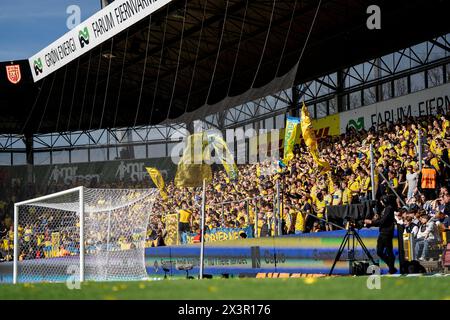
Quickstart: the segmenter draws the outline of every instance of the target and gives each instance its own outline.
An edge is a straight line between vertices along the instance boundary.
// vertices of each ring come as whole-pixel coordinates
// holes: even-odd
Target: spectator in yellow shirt
[[[351,193],[351,199],[350,203],[355,203],[359,202],[359,195],[361,186],[359,180],[361,179],[357,179],[355,174],[351,174],[348,187],[350,189]]]
[[[314,203],[313,203],[316,215],[318,216],[316,217],[323,219],[324,217],[325,209],[326,205],[326,201],[324,198],[324,196],[323,191],[321,191],[317,193]]]
[[[305,232],[305,227],[306,215],[300,211],[298,211],[292,210],[293,215],[295,218],[295,234],[301,234]]]
[[[312,207],[309,201],[308,202],[308,197],[304,194],[303,194],[298,206],[299,210],[295,210],[295,214],[293,215],[295,218],[295,233],[297,234],[302,233],[306,231],[311,229],[313,223],[317,219],[309,215],[312,211]]]
[[[342,205],[343,197],[343,191],[339,188],[337,183],[334,183],[333,186],[334,191],[332,195],[332,201],[331,205],[335,206],[338,205]]]
[[[346,181],[342,181],[341,185],[342,195],[342,205],[347,205],[351,203],[351,191],[348,187],[348,185]]]
[[[370,176],[366,173],[362,171],[361,172],[361,176],[360,195],[361,195],[360,200],[362,201],[370,199],[371,195],[370,196],[371,188],[371,180]]]
[[[188,210],[188,205],[186,201],[183,201],[181,205],[181,209],[179,211],[179,225],[180,239],[183,244],[187,242],[187,234],[190,230],[190,221],[192,216],[192,212],[189,208]]]

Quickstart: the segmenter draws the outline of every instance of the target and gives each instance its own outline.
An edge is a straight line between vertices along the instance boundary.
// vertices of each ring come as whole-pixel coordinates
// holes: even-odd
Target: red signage
[[[7,76],[9,81],[13,84],[17,84],[21,79],[21,75],[20,66],[18,65],[9,65],[11,66],[6,66]]]

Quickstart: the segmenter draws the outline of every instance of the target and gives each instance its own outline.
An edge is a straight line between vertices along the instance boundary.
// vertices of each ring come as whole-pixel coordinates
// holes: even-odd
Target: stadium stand
[[[345,135],[324,138],[320,142],[321,156],[328,161],[333,169],[330,174],[319,174],[315,163],[304,145],[296,145],[294,158],[287,167],[279,167],[277,159],[255,164],[239,165],[240,176],[237,182],[231,184],[224,170],[215,170],[212,182],[207,186],[206,226],[208,230],[221,227],[230,228],[251,228],[257,237],[276,235],[274,211],[275,182],[283,180],[282,201],[283,234],[321,232],[331,229],[323,220],[318,220],[315,216],[326,219],[326,207],[361,203],[370,199],[371,191],[369,145],[373,145],[377,173],[375,177],[376,195],[377,199],[394,189],[402,200],[398,199],[399,209],[396,213],[397,225],[403,225],[405,234],[412,234],[414,257],[420,260],[438,260],[446,245],[447,238],[446,233],[449,229],[450,197],[448,184],[450,176],[449,154],[450,146],[450,122],[445,115],[409,118],[404,122],[358,131],[353,128],[348,129]],[[159,198],[154,205],[147,234],[147,246],[164,245],[167,234],[165,218],[168,214],[179,213],[179,219],[185,226],[181,233],[181,243],[186,242],[186,233],[199,231],[201,191],[196,189],[176,188],[172,180],[166,187],[170,196],[166,202]],[[52,252],[50,235],[46,231],[46,225],[60,223],[48,216],[42,217],[40,225],[19,225],[20,242],[33,242],[34,251],[20,252],[20,259],[31,259],[76,254],[76,248],[71,247],[70,232],[63,229],[60,251]],[[0,207],[2,219],[0,232],[2,261],[12,260],[13,238],[12,213],[14,200],[54,192],[67,186],[52,185],[45,190],[38,190],[35,185],[24,188],[2,189]],[[423,160],[423,169],[420,173],[417,152],[419,130],[427,142],[423,146],[427,152]],[[88,187],[127,188],[146,188],[145,183],[125,184],[121,182],[114,185],[96,185],[91,183]],[[121,241],[125,249],[134,242],[132,238]],[[405,202],[405,207],[400,204],[401,200]],[[381,177],[388,177],[388,183]]]
[[[366,91],[370,92],[376,79],[368,75],[360,99],[351,99],[361,93],[351,86],[344,108],[344,75],[342,68],[401,49],[406,57],[404,47],[444,34],[448,27],[445,14],[448,4],[439,0],[425,7],[425,1],[386,2],[383,9],[385,20],[383,29],[367,34],[366,9],[371,1],[326,1],[301,3],[285,2],[227,1],[226,7],[213,1],[201,1],[187,5],[187,1],[173,1],[167,7],[136,23],[73,62],[55,71],[49,80],[32,84],[28,61],[17,62],[23,69],[24,82],[5,91],[2,101],[4,106],[2,132],[23,135],[25,164],[30,168],[34,165],[33,134],[124,127],[184,121],[191,132],[193,121],[287,88],[292,88],[292,104],[286,107],[286,112],[294,116],[301,97],[297,85],[336,70],[335,88],[336,110],[325,114],[339,113],[387,99],[378,90],[389,82],[380,82],[384,72],[379,68],[376,92],[364,101]],[[219,228],[237,229],[241,238],[248,235],[242,229],[251,229],[250,236],[263,237],[326,231],[334,228],[328,222],[327,210],[332,207],[366,203],[372,196],[368,145],[374,145],[377,175],[374,180],[377,199],[393,190],[400,195],[397,225],[403,225],[411,245],[410,258],[438,259],[446,243],[450,209],[449,180],[450,122],[445,115],[432,117],[409,118],[402,122],[359,131],[349,127],[344,135],[324,137],[320,142],[321,157],[330,164],[332,171],[326,175],[320,174],[316,164],[304,145],[297,145],[288,167],[281,167],[277,158],[260,163],[239,165],[239,181],[230,181],[225,171],[216,169],[211,183],[207,185],[206,224],[208,231]],[[167,185],[168,201],[158,199],[153,207],[146,239],[146,246],[165,246],[175,226],[166,219],[176,213],[177,243],[199,242],[201,190],[177,188],[171,180]],[[20,260],[76,255],[72,231],[48,211],[34,225],[18,225]],[[40,184],[32,183],[36,177],[28,172],[26,185],[2,179],[0,191],[0,261],[12,260],[13,242],[12,216],[15,202],[78,186],[81,182]],[[403,69],[392,68],[392,91],[396,82],[402,90],[388,95],[392,98],[426,88],[433,70],[443,77],[433,85],[448,82],[446,54],[425,66],[431,52],[427,51],[422,67],[410,62],[407,85],[403,86]],[[105,184],[92,181],[85,187],[116,189],[149,188],[148,182],[117,182]],[[411,79],[419,69],[425,72],[424,85],[411,90]],[[427,151],[419,170],[418,148],[419,132],[425,139],[424,147]],[[120,239],[120,250],[132,247],[136,239],[132,236]],[[434,39],[431,46],[448,51],[448,40],[442,43]],[[53,244],[50,232],[58,225],[58,245]],[[282,212],[281,233],[275,215],[277,209]],[[150,31],[158,43],[149,50]],[[204,72],[186,72],[191,64]],[[70,105],[70,114],[61,113],[61,108]],[[371,66],[382,65],[383,58],[377,58]],[[40,72],[36,55],[34,77]],[[236,33],[236,19],[243,23]],[[411,56],[417,56],[413,49],[408,49]],[[274,205],[276,197],[282,206]],[[238,50],[243,46],[254,50]],[[281,200],[277,191],[281,184]],[[87,245],[95,240],[87,238]],[[15,156],[11,153],[11,166]]]

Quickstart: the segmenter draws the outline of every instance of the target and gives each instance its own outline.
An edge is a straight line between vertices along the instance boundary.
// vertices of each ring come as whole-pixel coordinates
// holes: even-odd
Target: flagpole
[[[254,209],[255,214],[254,231],[254,237],[257,238],[258,236],[258,206],[260,202],[260,198],[258,198],[255,204],[255,211]]]
[[[277,178],[276,187],[276,220],[275,220],[277,223],[277,235],[280,236],[282,235],[282,213],[280,209],[280,188],[279,181]]]
[[[203,279],[204,263],[204,237],[205,231],[204,233],[205,223],[205,216],[206,196],[206,179],[203,179],[202,203],[201,210],[201,238],[200,259],[199,279]]]
[[[418,153],[419,169],[420,173],[422,170],[422,137],[420,128],[419,127],[418,134]]]
[[[372,200],[376,200],[375,185],[375,166],[374,159],[373,144],[370,144],[370,160],[371,178],[371,182],[372,196]]]

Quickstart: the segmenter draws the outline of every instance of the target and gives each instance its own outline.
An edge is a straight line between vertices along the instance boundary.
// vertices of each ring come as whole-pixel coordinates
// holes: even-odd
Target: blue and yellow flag
[[[298,126],[300,122],[301,121],[297,118],[288,116],[287,118],[285,131],[284,144],[283,164],[287,165],[289,161],[293,159],[294,156],[293,151],[295,143],[296,135]]]
[[[306,145],[313,159],[317,164],[323,168],[321,172],[326,172],[331,169],[329,163],[320,158],[319,155],[317,140],[315,134],[311,121],[310,117],[309,112],[306,106],[303,101],[301,112],[301,129],[303,138]]]
[[[168,198],[167,192],[165,190],[165,183],[160,171],[155,168],[150,167],[146,167],[146,169],[155,185],[159,189],[161,197],[165,202]]]

